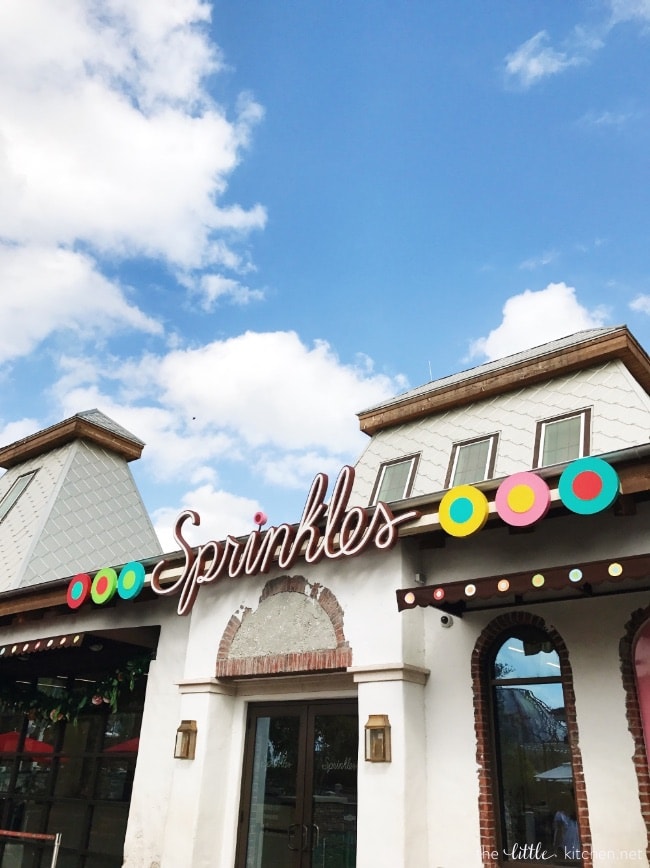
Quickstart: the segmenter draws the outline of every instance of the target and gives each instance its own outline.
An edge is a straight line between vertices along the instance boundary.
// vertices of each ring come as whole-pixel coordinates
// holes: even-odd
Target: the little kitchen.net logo
[[[614,866],[626,861],[643,863],[645,859],[645,852],[639,849],[633,850],[578,847],[563,847],[547,849],[541,843],[531,844],[521,844],[514,843],[511,848],[507,848],[501,851],[482,846],[480,852],[482,861],[499,860],[504,858],[514,861],[531,862],[529,861],[542,862],[556,860],[579,863],[583,860],[597,861],[605,864],[609,862]]]

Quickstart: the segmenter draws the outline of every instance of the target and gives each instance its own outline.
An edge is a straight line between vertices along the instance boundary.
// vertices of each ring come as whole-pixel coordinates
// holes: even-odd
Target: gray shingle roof
[[[381,403],[365,409],[360,414],[378,411],[410,399],[429,394],[472,379],[477,378],[513,367],[523,362],[549,355],[611,333],[616,333],[622,326],[617,326],[584,330],[553,341],[530,348],[510,355],[430,382],[399,394]]]

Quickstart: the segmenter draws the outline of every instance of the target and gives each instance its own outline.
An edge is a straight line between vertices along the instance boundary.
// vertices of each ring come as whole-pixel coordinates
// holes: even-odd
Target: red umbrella
[[[111,746],[105,749],[105,752],[137,752],[139,748],[139,737],[135,737],[125,741]]]
[[[6,753],[17,752],[19,745],[19,733],[15,731],[0,733],[0,752]],[[25,753],[49,753],[53,752],[53,746],[45,742],[29,737],[25,737],[22,749]]]

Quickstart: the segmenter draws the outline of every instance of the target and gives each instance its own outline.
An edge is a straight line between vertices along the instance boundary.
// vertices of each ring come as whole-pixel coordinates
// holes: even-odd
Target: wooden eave
[[[625,327],[566,348],[561,348],[499,369],[486,372],[437,388],[433,384],[430,393],[419,394],[358,414],[361,430],[370,436],[383,429],[462,406],[591,367],[616,359],[622,361],[641,386],[650,394],[650,358]]]
[[[124,437],[113,431],[106,429],[80,417],[73,417],[58,424],[10,445],[0,450],[0,467],[7,469],[76,440],[87,440],[122,456],[127,462],[137,459],[141,456],[144,447],[143,443]]]

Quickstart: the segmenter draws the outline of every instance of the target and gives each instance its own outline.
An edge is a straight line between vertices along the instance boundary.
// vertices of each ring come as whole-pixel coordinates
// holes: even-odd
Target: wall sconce
[[[194,759],[195,755],[197,731],[197,724],[195,720],[182,720],[177,730],[176,735],[174,753],[174,758],[185,759]]]
[[[365,725],[365,760],[372,762],[391,762],[391,729],[389,719],[387,715],[369,715],[368,721]]]

